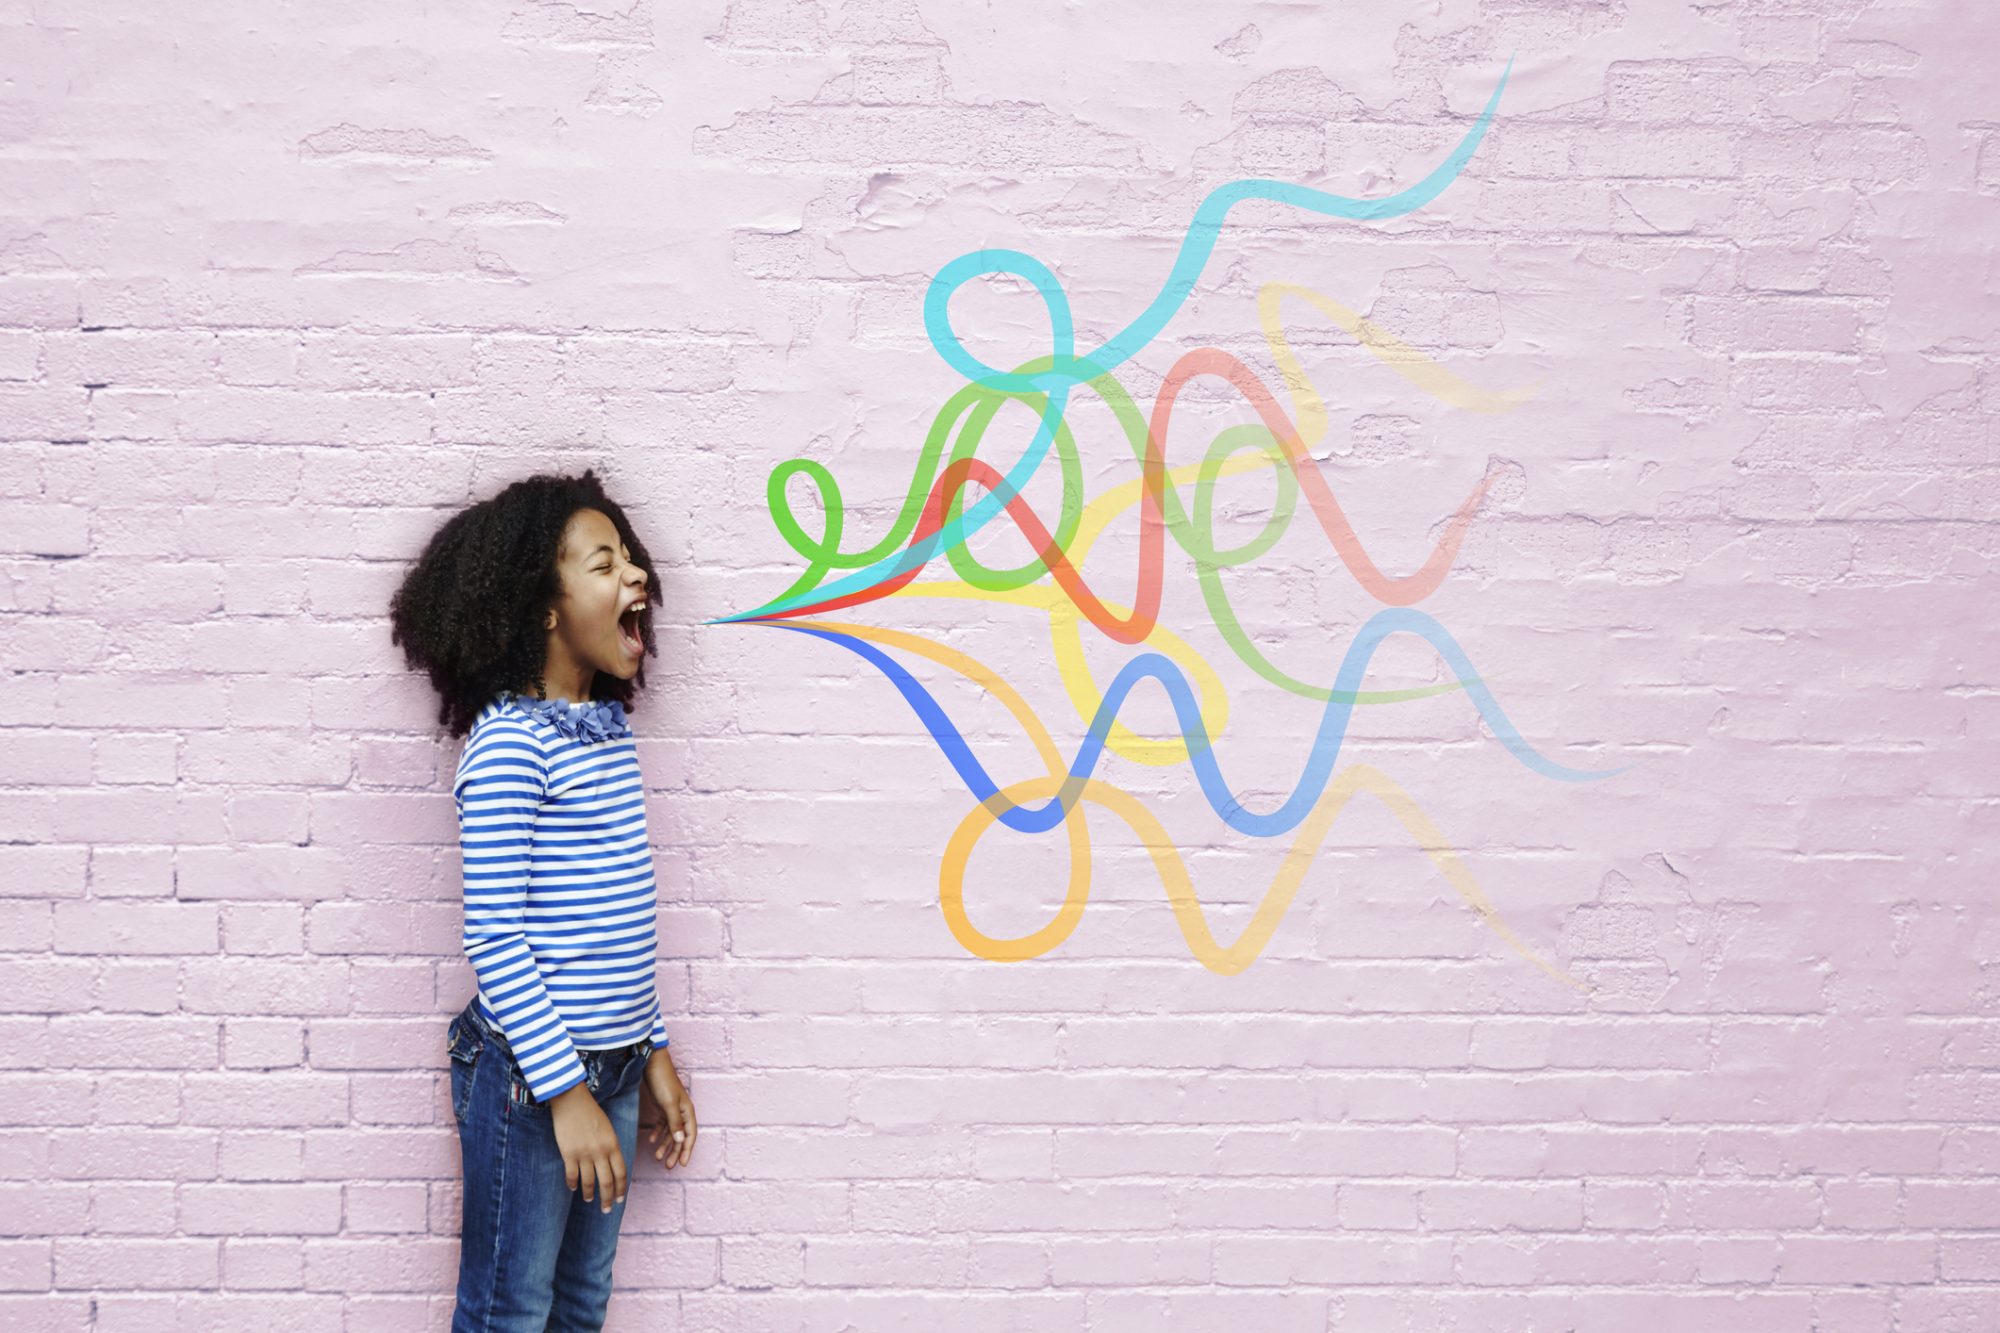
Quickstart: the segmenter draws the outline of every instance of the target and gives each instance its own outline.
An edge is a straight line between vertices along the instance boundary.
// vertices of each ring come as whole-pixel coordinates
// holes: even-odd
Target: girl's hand
[[[594,1194],[605,1214],[625,1199],[628,1183],[626,1166],[614,1128],[585,1083],[579,1083],[549,1100],[555,1139],[564,1162],[567,1187],[573,1191],[581,1184],[583,1199],[591,1201]]]
[[[654,1155],[668,1169],[687,1164],[697,1135],[697,1128],[693,1104],[675,1069],[665,1048],[657,1048],[650,1058],[644,1076],[644,1087],[663,1117],[653,1123],[649,1143],[656,1145]],[[662,1130],[671,1133],[671,1142],[662,1142]]]

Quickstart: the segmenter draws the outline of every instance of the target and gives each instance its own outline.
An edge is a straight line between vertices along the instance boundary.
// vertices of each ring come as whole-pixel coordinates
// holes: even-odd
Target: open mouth
[[[640,627],[640,620],[644,612],[644,603],[633,606],[620,616],[619,629],[622,644],[627,652],[636,657],[643,656],[644,648]]]

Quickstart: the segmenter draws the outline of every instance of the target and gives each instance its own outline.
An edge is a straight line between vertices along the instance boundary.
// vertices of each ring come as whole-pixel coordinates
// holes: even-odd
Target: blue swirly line
[[[934,696],[903,667],[877,647],[846,634],[801,622],[760,622],[834,642],[868,660],[897,687],[974,797],[989,806],[1001,822],[1020,832],[1043,832],[1060,824],[1101,758],[1109,731],[1126,696],[1141,679],[1154,678],[1166,689],[1202,788],[1212,808],[1232,829],[1255,837],[1271,837],[1291,831],[1305,818],[1331,779],[1353,706],[1349,701],[1358,690],[1376,645],[1389,634],[1410,631],[1428,640],[1444,658],[1496,737],[1523,765],[1544,776],[1564,781],[1588,781],[1614,776],[1632,765],[1595,770],[1573,768],[1548,759],[1521,737],[1452,635],[1435,618],[1413,608],[1384,608],[1362,626],[1347,649],[1297,786],[1281,808],[1265,814],[1252,813],[1237,800],[1221,773],[1193,691],[1178,666],[1161,654],[1149,652],[1131,658],[1106,690],[1058,795],[1032,808],[1007,800]]]
[[[1207,262],[1231,206],[1248,200],[1265,199],[1334,217],[1368,221],[1399,216],[1430,202],[1454,181],[1483,140],[1511,71],[1511,57],[1479,117],[1450,155],[1418,183],[1380,199],[1358,199],[1276,180],[1243,179],[1219,187],[1206,196],[1188,227],[1175,263],[1159,294],[1137,318],[1094,353],[1075,356],[1073,312],[1059,280],[1041,261],[1019,250],[1003,249],[971,251],[947,263],[933,278],[925,296],[924,321],[933,349],[964,376],[985,388],[1011,392],[1047,391],[1048,399],[1032,443],[997,488],[970,505],[935,534],[833,582],[705,623],[716,624],[782,614],[791,608],[863,590],[925,564],[946,547],[958,545],[994,517],[1030,479],[1048,453],[1071,387],[1113,370],[1151,341],[1188,297]],[[969,280],[989,273],[1010,273],[1026,279],[1037,290],[1051,318],[1052,368],[1036,373],[1000,372],[967,352],[952,326],[948,310],[950,297]]]

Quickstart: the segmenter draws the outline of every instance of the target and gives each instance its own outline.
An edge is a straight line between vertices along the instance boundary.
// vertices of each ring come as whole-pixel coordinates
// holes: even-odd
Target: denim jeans
[[[602,1212],[603,1184],[591,1202],[568,1188],[563,1160],[555,1142],[550,1108],[534,1098],[503,1034],[479,1015],[476,999],[451,1021],[448,1031],[453,1109],[458,1124],[464,1179],[460,1266],[452,1333],[558,1333],[602,1329],[611,1289],[613,1260],[624,1204]],[[629,1173],[635,1170],[640,1090],[653,1043],[646,1040],[610,1051],[579,1050],[589,1088],[615,1130]]]

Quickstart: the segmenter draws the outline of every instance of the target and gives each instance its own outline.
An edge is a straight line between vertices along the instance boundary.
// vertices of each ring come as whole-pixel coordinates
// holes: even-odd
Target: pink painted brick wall
[[[2,2],[0,27],[0,1326],[21,1330],[442,1329],[448,1321],[458,1202],[441,1026],[472,989],[459,949],[452,744],[386,636],[386,597],[443,515],[537,468],[605,470],[663,563],[664,647],[637,722],[663,886],[661,988],[704,1133],[683,1176],[643,1163],[629,1203],[612,1327],[672,1330],[1212,1330],[1971,1333],[2000,1327],[2000,1032],[1994,980],[2000,633],[1994,629],[2000,324],[1990,255],[2000,163],[1983,56],[2000,38],[1990,7],[1777,0],[1697,5],[947,5],[935,0],[145,6]],[[1150,862],[1100,814],[1089,913],[1059,950],[1016,964],[971,957],[939,916],[937,861],[970,800],[886,681],[818,640],[702,621],[773,597],[797,568],[763,508],[768,469],[800,453],[833,467],[850,504],[850,548],[881,533],[933,415],[962,382],[928,347],[919,312],[930,274],[971,248],[1021,248],[1057,268],[1091,347],[1150,302],[1204,193],[1245,175],[1376,196],[1415,182],[1455,143],[1513,54],[1498,121],[1462,179],[1415,215],[1369,224],[1242,205],[1188,304],[1125,374],[1144,404],[1181,351],[1219,345],[1272,374],[1255,318],[1258,286],[1292,281],[1359,309],[1481,388],[1535,387],[1514,413],[1479,416],[1422,396],[1300,305],[1289,332],[1332,403],[1324,472],[1376,562],[1405,574],[1489,467],[1502,477],[1428,612],[1452,629],[1529,741],[1567,764],[1636,766],[1608,783],[1560,784],[1525,773],[1456,693],[1357,714],[1350,757],[1392,774],[1461,852],[1512,928],[1588,985],[1554,982],[1481,926],[1382,804],[1354,801],[1262,957],[1233,977],[1190,958]],[[1322,680],[1374,604],[1305,521],[1231,587],[1246,625],[1287,669]],[[1261,682],[1221,648],[1179,559],[1163,619],[1208,654],[1232,691],[1225,769],[1265,809],[1292,783],[1317,708]],[[1180,839],[1219,939],[1241,930],[1284,850],[1222,829],[1184,768],[1107,767]],[[1068,749],[1080,734],[1033,618],[1015,608],[899,599],[854,618],[948,634],[1016,682]],[[992,835],[974,858],[967,910],[988,934],[1026,934],[1063,898],[1061,839]],[[953,307],[974,352],[1008,366],[1045,351],[1046,319],[1023,288],[973,285]],[[945,697],[997,772],[1037,771],[998,705],[963,688]],[[1445,679],[1434,653],[1404,635],[1370,669],[1379,689]],[[1132,475],[1090,404],[1076,417],[1092,493]],[[1211,394],[1169,445],[1176,464],[1244,411]],[[1086,571],[1108,591],[1130,578],[1129,521]],[[1225,483],[1248,537],[1271,490]],[[1005,564],[1025,548],[995,527],[973,548]],[[1107,677],[1128,651],[1097,639],[1090,660]]]

